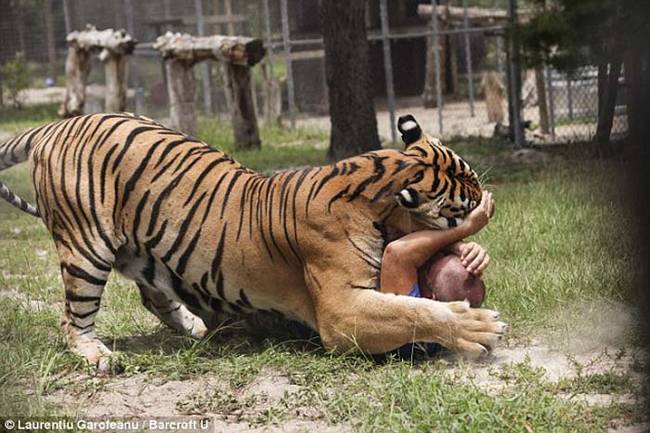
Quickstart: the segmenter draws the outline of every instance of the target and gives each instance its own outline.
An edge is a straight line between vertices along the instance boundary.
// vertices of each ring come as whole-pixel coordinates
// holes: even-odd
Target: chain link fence
[[[163,120],[169,115],[166,77],[162,59],[152,45],[157,36],[169,31],[196,34],[226,34],[257,37],[263,40],[268,51],[265,60],[253,70],[253,92],[259,119],[266,118],[274,103],[280,107],[283,123],[288,126],[312,125],[329,129],[327,89],[318,0],[118,0],[111,2],[96,0],[51,0],[49,10],[24,0],[0,0],[0,64],[10,61],[18,50],[24,52],[30,66],[31,86],[20,95],[26,104],[63,101],[65,42],[67,32],[92,24],[99,28],[124,28],[140,42],[129,61],[129,110]],[[509,121],[508,113],[512,100],[508,79],[507,0],[440,0],[438,20],[431,20],[434,0],[369,0],[366,23],[368,28],[369,62],[380,136],[387,141],[395,139],[395,117],[412,112],[428,132],[444,137],[488,137],[500,132]],[[586,66],[569,75],[550,69],[522,71],[522,119],[526,126],[526,141],[543,143],[587,140],[594,136],[598,111],[598,69],[593,66]],[[220,63],[209,62],[196,65],[197,89],[197,110],[207,116],[227,118],[228,103],[224,90],[224,74]],[[99,60],[94,60],[89,81],[86,111],[103,111],[104,69]],[[612,134],[619,136],[626,134],[625,86],[622,82]],[[274,90],[279,101],[269,101]]]

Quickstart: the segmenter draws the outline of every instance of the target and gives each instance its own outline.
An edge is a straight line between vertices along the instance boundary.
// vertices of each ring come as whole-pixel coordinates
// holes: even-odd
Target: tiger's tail
[[[31,129],[0,145],[0,171],[8,168],[12,166],[26,161],[32,148],[32,141],[37,129]],[[40,213],[36,207],[15,194],[7,187],[4,183],[0,182],[0,197],[19,209],[35,217],[40,217]]]

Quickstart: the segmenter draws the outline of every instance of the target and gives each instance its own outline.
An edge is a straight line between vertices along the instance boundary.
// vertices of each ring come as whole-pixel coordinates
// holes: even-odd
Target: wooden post
[[[105,98],[105,110],[108,112],[120,112],[126,110],[127,96],[127,59],[125,55],[113,53],[105,49],[100,55],[100,59],[104,62],[105,66],[106,91]]]
[[[172,126],[190,134],[196,134],[196,120],[194,108],[195,83],[191,67],[198,62],[209,59],[223,61],[226,65],[225,82],[228,87],[227,92],[232,95],[231,115],[234,131],[235,145],[243,149],[259,148],[260,144],[259,133],[251,89],[251,76],[250,67],[262,60],[266,51],[261,40],[243,37],[218,35],[201,37],[194,37],[188,34],[168,33],[157,38],[154,48],[158,49],[165,60],[169,79]]]
[[[66,36],[69,48],[66,63],[66,94],[64,102],[59,110],[59,114],[63,117],[70,117],[82,114],[85,102],[85,90],[86,82],[90,69],[90,59],[93,54],[99,52],[99,57],[105,64],[106,69],[107,89],[105,97],[106,111],[123,111],[126,106],[126,56],[132,52],[136,43],[124,30],[118,30],[108,29],[99,31],[93,26],[88,25],[85,30],[72,32]]]
[[[86,83],[88,75],[90,71],[91,61],[90,63],[91,52],[86,50],[80,50],[73,46],[69,46],[68,51],[65,68],[66,72],[66,88],[65,99],[58,112],[61,117],[72,117],[82,114],[84,109],[86,92]]]
[[[230,93],[233,98],[233,105],[231,111],[231,116],[234,133],[235,142],[240,149],[259,149],[261,144],[254,106],[252,98],[251,85],[251,72],[250,67],[233,64],[227,64],[226,69],[228,77],[227,81]]]
[[[195,135],[197,132],[197,124],[195,110],[195,104],[196,82],[193,72],[192,63],[186,60],[175,58],[169,58],[165,61],[168,80],[168,90],[170,102],[170,108],[171,126],[189,135]]]

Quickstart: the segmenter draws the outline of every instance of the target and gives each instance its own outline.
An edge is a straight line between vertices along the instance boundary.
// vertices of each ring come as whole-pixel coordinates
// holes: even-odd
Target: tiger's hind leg
[[[110,361],[111,351],[98,339],[95,328],[95,318],[100,306],[102,293],[110,271],[110,266],[94,258],[92,259],[93,263],[81,254],[71,252],[60,247],[59,252],[62,276],[65,290],[65,309],[61,325],[70,351],[86,359],[89,364],[96,366],[99,373],[107,373],[110,368]]]
[[[184,306],[178,302],[168,298],[164,293],[141,283],[137,283],[140,293],[143,305],[163,322],[173,329],[195,338],[201,338],[205,336],[208,330],[202,319],[193,314]]]

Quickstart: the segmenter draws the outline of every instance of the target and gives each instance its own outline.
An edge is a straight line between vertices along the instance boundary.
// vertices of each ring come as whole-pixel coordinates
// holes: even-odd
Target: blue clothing
[[[410,359],[417,354],[426,353],[427,356],[431,356],[437,354],[441,350],[441,346],[436,343],[421,343],[415,342],[413,343],[409,343],[397,349],[396,352],[401,359]],[[420,284],[416,281],[409,293],[408,296],[419,298],[422,297],[419,285]]]

